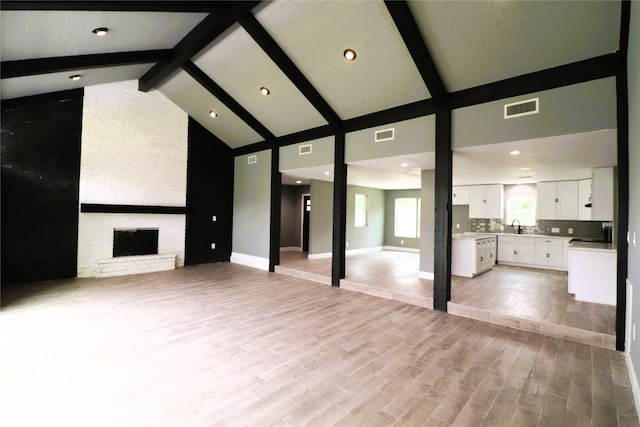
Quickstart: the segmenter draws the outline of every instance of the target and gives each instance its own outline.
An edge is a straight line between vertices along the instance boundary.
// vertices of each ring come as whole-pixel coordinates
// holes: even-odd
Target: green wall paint
[[[234,187],[232,252],[242,254],[265,258],[269,258],[270,226],[270,204],[271,150],[265,150],[249,156],[257,156],[257,164],[248,164],[248,155],[237,156],[234,161]]]
[[[384,190],[370,188],[357,186],[347,186],[347,211],[346,240],[348,244],[347,251],[352,250],[376,247],[381,247],[384,243],[384,234],[385,200]],[[363,194],[367,196],[368,205],[367,220],[367,226],[363,227],[354,227],[355,213],[355,194]]]
[[[333,204],[333,183],[316,180],[312,180],[310,185],[311,193],[310,233],[309,242],[309,254],[315,254],[332,253]]]

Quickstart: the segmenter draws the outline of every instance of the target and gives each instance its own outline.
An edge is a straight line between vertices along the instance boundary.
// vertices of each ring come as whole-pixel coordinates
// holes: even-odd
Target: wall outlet
[[[568,228],[568,234],[573,234],[573,228]]]
[[[504,225],[500,225],[499,229],[501,230],[499,231],[504,231]]]
[[[215,249],[216,248],[216,244],[215,243],[211,243],[211,249]]]
[[[215,216],[212,216],[212,221],[215,222],[217,221],[217,216],[213,215]]]
[[[404,240],[402,240],[400,241],[401,245],[404,245]]]
[[[346,243],[346,247],[349,247],[349,243],[347,241]]]
[[[459,229],[460,228],[460,224],[456,224],[456,228]]]
[[[551,230],[552,233],[559,233],[560,231],[560,229],[555,227],[554,226]]]

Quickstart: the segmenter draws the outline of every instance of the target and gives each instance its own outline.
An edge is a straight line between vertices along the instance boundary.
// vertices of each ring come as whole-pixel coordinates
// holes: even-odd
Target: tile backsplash
[[[594,238],[598,239],[602,237],[602,221],[581,221],[559,220],[539,220],[535,226],[522,226],[522,234],[534,234],[555,235],[569,237]],[[503,232],[508,233],[515,232],[518,226],[512,227],[503,219],[473,219],[472,217],[470,227],[472,232]],[[559,233],[552,233],[552,228],[559,228]],[[573,228],[573,234],[569,233],[569,228]]]

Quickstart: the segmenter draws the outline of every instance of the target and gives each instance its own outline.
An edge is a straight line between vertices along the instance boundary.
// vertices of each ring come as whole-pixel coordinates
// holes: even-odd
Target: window
[[[420,226],[420,198],[395,198],[395,216],[394,237],[420,238],[419,230]]]
[[[507,223],[510,225],[513,221],[517,219],[521,226],[534,226],[536,222],[535,214],[536,210],[536,198],[533,196],[509,196],[507,199],[506,209],[507,207]]]
[[[355,216],[354,227],[365,227],[367,224],[367,196],[362,194],[355,194]]]

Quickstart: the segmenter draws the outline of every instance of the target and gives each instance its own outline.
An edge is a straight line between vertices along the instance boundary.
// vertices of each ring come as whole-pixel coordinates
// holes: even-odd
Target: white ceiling
[[[408,1],[408,6],[447,90],[452,92],[616,52],[619,48],[621,1],[481,1]],[[342,121],[432,98],[383,0],[351,1],[303,1],[281,0],[262,3],[251,11],[257,21]],[[205,19],[217,15],[201,12],[42,10],[1,10],[1,61],[11,61],[174,48]],[[316,110],[318,106],[260,46],[240,24],[234,24],[213,39],[204,41],[200,50],[189,54],[189,59],[271,133],[278,137],[326,125],[328,120]],[[521,167],[532,167],[532,180],[563,179],[584,175],[591,166],[615,164],[615,131],[605,131],[599,134],[556,137],[533,141],[523,141],[457,150],[454,154],[454,183],[518,182]],[[231,148],[243,147],[266,139],[257,130],[184,71],[177,69],[154,86]],[[97,84],[142,78],[154,63],[81,69],[2,79],[0,92],[3,100]],[[385,188],[414,188],[419,185],[420,169],[433,168],[433,152],[411,158],[393,158],[350,165],[348,179],[351,184]],[[300,178],[326,179],[324,167],[309,171],[294,171]],[[349,47],[358,51],[356,60],[348,63],[341,54]],[[109,35],[99,38],[90,32],[101,25],[110,28]],[[504,150],[516,146],[523,152],[517,159],[504,155]],[[158,11],[177,2],[130,2],[145,5],[154,4]],[[263,97],[258,91],[261,86],[268,86],[272,94]],[[73,82],[67,77],[72,74],[84,74],[81,82]],[[219,113],[215,120],[209,116],[210,109]],[[404,161],[417,166],[398,167]],[[210,2],[184,2],[207,6]],[[243,5],[231,2],[222,7]]]

